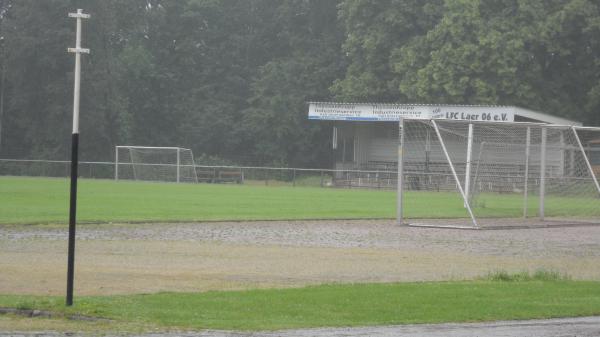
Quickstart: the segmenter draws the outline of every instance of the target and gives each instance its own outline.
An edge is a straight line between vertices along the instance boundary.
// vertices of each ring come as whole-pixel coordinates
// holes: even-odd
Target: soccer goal
[[[121,180],[125,179],[134,180],[154,181],[177,182],[198,182],[193,154],[190,149],[175,147],[157,147],[135,146],[115,146],[115,180]]]
[[[398,177],[398,223],[419,226],[470,228],[492,228],[600,224],[600,186],[597,179],[600,174],[600,128],[579,127],[533,123],[468,121],[429,119],[401,119],[400,130]],[[412,213],[427,219],[410,219]]]

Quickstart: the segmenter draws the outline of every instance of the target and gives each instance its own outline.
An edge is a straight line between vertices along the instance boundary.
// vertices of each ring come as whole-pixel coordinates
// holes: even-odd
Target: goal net
[[[398,222],[412,225],[469,228],[497,228],[519,226],[542,226],[592,224],[600,224],[600,186],[597,181],[600,174],[600,128],[589,128],[531,123],[483,122],[447,120],[427,120],[403,119],[400,133],[398,213]]]
[[[115,180],[125,179],[134,180],[154,181],[177,182],[198,182],[193,155],[190,149],[175,147],[156,147],[134,146],[116,146],[115,151]]]

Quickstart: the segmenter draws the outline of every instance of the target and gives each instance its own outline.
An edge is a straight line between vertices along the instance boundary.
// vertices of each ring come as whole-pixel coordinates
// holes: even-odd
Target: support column
[[[529,170],[530,154],[531,132],[531,128],[527,127],[526,133],[525,156],[524,182],[524,194],[523,217],[527,219],[528,207],[528,182]]]
[[[332,149],[335,150],[337,149],[338,135],[338,131],[336,126],[333,126],[332,139]]]
[[[564,132],[567,130],[561,130],[560,134],[559,155],[560,164],[558,170],[559,168],[558,176],[562,179],[566,178],[565,177],[565,165],[566,167],[565,158],[566,158],[565,151],[565,136]]]
[[[466,161],[465,184],[465,196],[467,200],[470,200],[470,191],[471,183],[470,185],[471,171],[472,154],[473,132],[473,124],[469,122],[468,129],[468,133],[467,156]]]
[[[546,156],[547,128],[543,127],[541,130],[541,138],[540,161],[540,180],[539,203],[539,214],[540,220],[544,220],[545,214],[545,194],[546,172]]]
[[[397,221],[398,225],[403,225],[403,171],[404,137],[404,119],[400,116],[399,123],[399,132],[398,155],[398,160],[397,193]]]

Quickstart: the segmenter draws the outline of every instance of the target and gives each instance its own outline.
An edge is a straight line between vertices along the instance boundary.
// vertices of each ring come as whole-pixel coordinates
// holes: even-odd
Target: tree
[[[204,158],[220,157],[230,162],[303,166],[328,166],[330,123],[307,121],[307,101],[360,101],[518,105],[590,123],[600,124],[600,4],[591,0],[263,0],[45,0],[0,0],[0,36],[4,40],[0,71],[0,156],[61,159],[68,157],[72,100],[73,58],[65,51],[74,41],[74,23],[65,16],[79,6],[93,16],[84,26],[83,45],[92,51],[83,58],[81,117],[81,156],[83,160],[109,160],[115,145],[151,145],[188,147]]]
[[[6,60],[5,43],[4,24],[9,10],[12,5],[12,1],[8,0],[0,1],[0,60],[1,64],[0,65],[0,155],[2,152],[2,123],[4,112],[4,103],[6,84]]]
[[[340,18],[345,24],[347,37],[343,47],[350,62],[345,78],[336,81],[332,90],[340,100],[373,100],[393,102],[518,105],[586,122],[598,121],[599,96],[598,75],[598,30],[599,4],[588,0],[544,0],[524,1],[518,0],[486,1],[454,0],[421,2],[406,0],[370,1],[346,0],[340,7]]]
[[[285,44],[286,55],[274,59],[262,66],[252,86],[252,95],[249,100],[250,108],[244,111],[243,124],[238,134],[254,157],[279,165],[304,166],[324,165],[329,159],[329,124],[307,121],[307,102],[311,100],[330,100],[329,86],[340,75],[344,68],[339,59],[340,48],[343,34],[335,19],[337,14],[336,3],[332,1],[283,1],[278,8],[278,20],[281,27],[278,36],[281,44]]]
[[[344,77],[335,81],[331,89],[338,99],[344,101],[372,101],[391,102],[407,99],[398,91],[396,83],[398,79],[392,68],[390,57],[393,50],[407,43],[416,37],[425,35],[438,20],[441,14],[441,0],[422,1],[416,0],[345,0],[339,6],[339,19],[345,26],[346,39],[343,45],[344,55],[349,65]]]
[[[65,42],[70,40],[70,30],[66,27],[69,22],[65,19],[68,8],[66,1],[51,0],[42,2],[21,1],[13,2],[3,21],[6,54],[4,59],[6,70],[6,80],[4,120],[4,137],[3,154],[12,157],[20,157],[30,155],[39,158],[57,158],[66,157],[70,131],[70,125],[62,122],[69,117],[69,110],[65,110],[65,102],[70,102],[66,83],[70,83],[66,69],[71,64],[67,58]]]

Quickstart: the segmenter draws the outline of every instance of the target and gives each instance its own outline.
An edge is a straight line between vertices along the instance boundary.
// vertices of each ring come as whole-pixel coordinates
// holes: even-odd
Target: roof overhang
[[[573,125],[579,126],[581,123],[514,106],[478,105],[445,105],[411,104],[365,103],[309,102],[309,109],[308,118],[315,120],[360,121],[397,121],[401,118],[444,119],[505,122],[515,122],[515,115],[539,122],[552,124]]]
[[[562,125],[566,125],[581,126],[582,123],[575,121],[539,112],[519,107],[515,107],[515,114],[538,121],[546,123]]]

